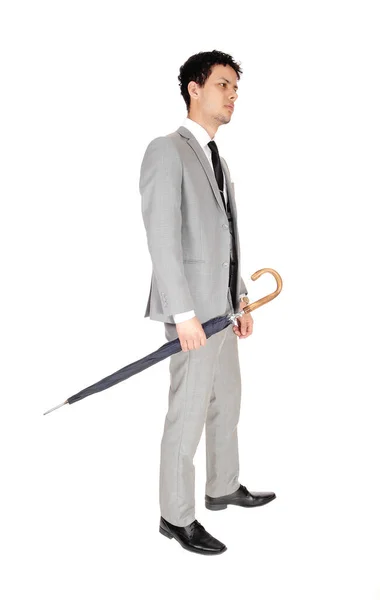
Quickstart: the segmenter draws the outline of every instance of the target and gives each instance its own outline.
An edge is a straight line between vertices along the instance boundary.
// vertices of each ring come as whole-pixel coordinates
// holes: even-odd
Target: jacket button
[[[228,263],[226,262],[224,262],[223,265],[223,267],[228,267]]]
[[[228,225],[227,224],[223,224],[222,226],[224,229],[228,229]]]

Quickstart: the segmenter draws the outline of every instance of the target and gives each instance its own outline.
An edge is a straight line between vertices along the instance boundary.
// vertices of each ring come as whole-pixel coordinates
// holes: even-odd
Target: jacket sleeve
[[[194,304],[184,270],[181,232],[182,228],[181,199],[182,173],[182,163],[174,144],[170,138],[164,136],[153,139],[149,144],[143,157],[140,173],[139,188],[141,196],[141,208],[152,265],[162,305],[163,313],[166,316],[189,311],[194,309]]]

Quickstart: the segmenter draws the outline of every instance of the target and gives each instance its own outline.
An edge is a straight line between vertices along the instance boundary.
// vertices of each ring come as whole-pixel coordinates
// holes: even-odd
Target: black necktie
[[[207,144],[211,150],[212,154],[212,162],[218,187],[225,207],[226,209],[226,204],[223,191],[224,187],[224,180],[222,168],[219,154],[217,146],[215,141],[211,141]]]

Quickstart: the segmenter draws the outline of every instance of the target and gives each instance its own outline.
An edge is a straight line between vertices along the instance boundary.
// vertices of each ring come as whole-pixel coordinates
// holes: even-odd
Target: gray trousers
[[[160,484],[159,492],[161,516],[174,525],[185,526],[191,523],[195,518],[195,471],[193,459],[205,425],[206,443],[206,478],[205,493],[212,497],[216,497],[232,493],[238,489],[240,484],[238,480],[239,468],[237,427],[239,418],[241,395],[241,381],[238,351],[238,339],[230,324],[226,329],[206,339],[206,345],[195,350],[181,351],[170,357],[170,372],[169,405],[165,420],[161,445]],[[170,341],[178,336],[175,324],[164,323],[166,340]],[[225,315],[232,310],[231,295],[228,289]]]

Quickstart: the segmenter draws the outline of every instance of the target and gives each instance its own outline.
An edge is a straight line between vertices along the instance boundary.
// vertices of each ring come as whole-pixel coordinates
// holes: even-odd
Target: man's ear
[[[192,81],[190,81],[188,85],[188,90],[190,97],[192,97],[196,99],[199,97],[198,85],[196,82]]]

